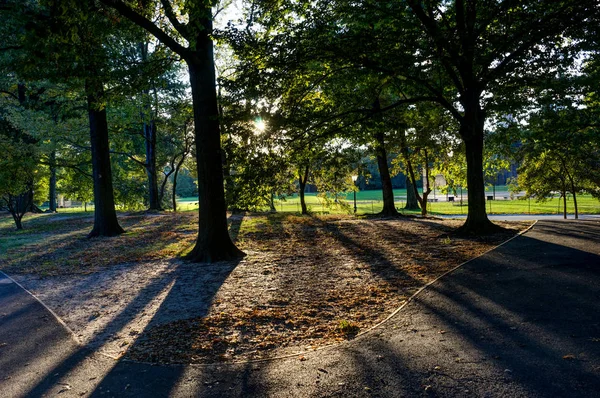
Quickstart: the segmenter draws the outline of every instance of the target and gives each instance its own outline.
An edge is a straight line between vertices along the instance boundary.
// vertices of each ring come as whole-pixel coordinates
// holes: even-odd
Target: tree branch
[[[11,96],[12,97],[17,100],[19,100],[18,96],[15,94],[11,92],[3,90],[0,90],[0,93]]]
[[[165,14],[170,22],[177,31],[185,38],[189,40],[189,31],[187,25],[180,22],[177,18],[174,12],[172,5],[169,0],[160,0],[160,2],[164,8]]]
[[[188,49],[180,44],[169,35],[152,22],[124,3],[120,0],[99,0],[105,5],[114,9],[130,21],[144,29],[156,37],[157,39],[183,58],[187,57]]]
[[[144,162],[137,159],[132,155],[128,153],[111,150],[109,151],[111,154],[115,154],[125,156],[131,160],[145,168],[147,167],[147,163]]]
[[[449,38],[444,38],[440,33],[437,25],[435,19],[429,18],[419,3],[418,4],[413,0],[408,0],[408,4],[411,8],[416,16],[427,30],[435,45],[441,62],[449,76],[452,80],[459,91],[462,92],[464,89],[463,85],[453,68],[444,55],[444,51],[446,51],[450,57],[457,62],[461,59],[460,54],[450,46],[450,42]]]

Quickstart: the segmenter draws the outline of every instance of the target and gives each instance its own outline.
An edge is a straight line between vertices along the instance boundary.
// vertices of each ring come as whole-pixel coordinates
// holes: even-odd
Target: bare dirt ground
[[[120,218],[129,233],[117,238],[85,240],[83,235],[90,226],[90,219],[62,220],[59,227],[51,230],[52,217],[41,221],[30,230],[27,244],[13,247],[0,257],[0,267],[42,300],[62,318],[80,340],[111,356],[150,362],[175,363],[203,363],[260,359],[302,352],[349,339],[379,323],[423,285],[467,260],[482,254],[532,224],[528,222],[500,223],[507,231],[483,238],[459,238],[450,233],[463,222],[454,220],[388,219],[359,219],[341,216],[302,217],[281,215],[230,217],[230,231],[237,244],[248,256],[236,263],[192,264],[183,262],[175,256],[190,248],[195,237],[195,214],[154,216],[138,215]]]

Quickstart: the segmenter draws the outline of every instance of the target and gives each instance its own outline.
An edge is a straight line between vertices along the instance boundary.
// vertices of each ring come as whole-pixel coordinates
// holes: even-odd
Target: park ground
[[[541,220],[525,233],[436,279],[394,311],[391,317],[374,329],[345,338],[338,344],[267,361],[230,360],[227,355],[216,358],[213,365],[189,364],[162,365],[111,358],[100,347],[78,344],[44,307],[0,272],[0,383],[4,395],[10,397],[59,396],[63,397],[102,396],[137,397],[141,396],[204,397],[472,397],[593,397],[600,391],[600,326],[598,273],[600,265],[600,220],[591,217],[587,220]],[[132,323],[143,328],[135,314],[144,313],[155,320],[169,318],[174,301],[181,302],[216,286],[224,287],[244,263],[216,265],[221,271],[209,268],[195,274],[189,273],[202,267],[183,268],[174,264],[180,272],[162,273],[159,278],[136,293],[125,308],[115,314],[98,314],[90,319],[111,318],[100,332]],[[87,275],[72,273],[43,277],[23,273],[21,281],[62,280],[62,284],[44,285],[67,302],[78,301],[73,293],[108,289],[107,306],[129,292],[110,289],[110,282],[119,286],[131,265],[113,266],[96,264],[98,270]],[[318,224],[332,223],[355,243],[360,240],[350,232],[355,225],[391,221],[329,219]],[[409,230],[384,224],[398,238],[410,237],[420,223],[434,220],[407,220],[414,223]],[[143,279],[150,270],[146,263],[129,275]],[[391,255],[387,264],[378,263],[370,272],[403,262]],[[253,272],[243,277],[279,276],[272,269],[267,272]],[[457,245],[452,236],[441,235],[444,245]],[[51,308],[58,308],[51,294],[42,297]],[[190,277],[198,277],[197,283],[184,285]],[[164,289],[159,288],[158,280],[168,279]],[[228,309],[219,302],[219,312],[226,314]],[[251,279],[245,284],[254,287],[258,279]],[[133,353],[140,342],[131,343]],[[191,297],[181,294],[191,288]],[[241,225],[237,237],[245,235]],[[370,306],[367,298],[360,306]],[[426,263],[441,262],[438,257]]]
[[[115,238],[86,239],[94,221],[90,214],[75,213],[30,215],[25,221],[23,231],[15,232],[8,215],[0,216],[0,268],[48,303],[75,333],[81,342],[95,346],[111,357],[125,357],[146,362],[177,363],[199,363],[267,358],[309,350],[351,339],[383,320],[422,286],[460,264],[489,250],[531,224],[526,221],[500,224],[507,228],[506,232],[483,238],[463,238],[451,233],[462,221],[453,220],[404,218],[383,220],[340,215],[297,216],[292,214],[234,215],[229,217],[230,233],[237,245],[248,254],[241,262],[199,266],[183,262],[180,257],[192,248],[196,236],[197,216],[195,212],[149,214],[143,213],[121,214],[119,218],[127,233]]]

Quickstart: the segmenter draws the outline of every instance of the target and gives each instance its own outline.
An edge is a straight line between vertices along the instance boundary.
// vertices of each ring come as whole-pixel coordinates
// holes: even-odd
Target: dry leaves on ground
[[[128,358],[151,362],[207,362],[266,358],[315,348],[348,339],[380,322],[424,284],[465,261],[481,254],[526,227],[527,223],[505,224],[511,230],[481,239],[454,238],[448,234],[462,222],[405,219],[389,220],[366,220],[289,217],[285,219],[253,219],[253,227],[248,230],[240,229],[238,244],[250,255],[238,264],[216,293],[209,311],[205,316],[182,320],[150,329],[129,349]]]

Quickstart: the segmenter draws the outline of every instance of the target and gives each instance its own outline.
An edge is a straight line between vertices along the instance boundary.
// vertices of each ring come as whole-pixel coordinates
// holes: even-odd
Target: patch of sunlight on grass
[[[187,253],[192,249],[194,244],[194,239],[190,240],[180,240],[167,245],[159,249],[157,249],[157,253],[160,257],[164,257],[181,256]]]

